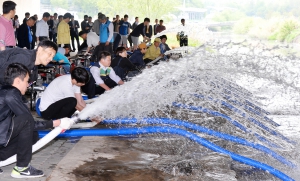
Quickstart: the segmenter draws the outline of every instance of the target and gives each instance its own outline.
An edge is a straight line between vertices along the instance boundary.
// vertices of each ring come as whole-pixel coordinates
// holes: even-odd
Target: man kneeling
[[[86,84],[89,80],[89,75],[86,69],[80,67],[76,67],[71,73],[71,75],[67,75],[61,76],[53,80],[46,89],[42,95],[40,105],[39,107],[43,118],[48,120],[63,117],[71,117],[75,113],[76,109],[80,111],[87,105],[82,98],[81,94],[80,87]]]
[[[0,161],[3,161],[16,154],[17,154],[17,161],[16,165],[13,169],[11,176],[15,178],[29,178],[40,177],[44,176],[43,171],[36,169],[30,165],[30,163],[32,156],[32,145],[37,142],[39,138],[37,130],[55,127],[59,126],[64,129],[69,129],[72,124],[69,118],[64,118],[59,120],[49,121],[35,121],[27,107],[22,100],[22,95],[24,95],[28,87],[29,71],[24,65],[17,63],[13,63],[8,66],[6,70],[4,79],[5,85],[1,86],[0,91]],[[0,173],[4,172],[0,168]]]

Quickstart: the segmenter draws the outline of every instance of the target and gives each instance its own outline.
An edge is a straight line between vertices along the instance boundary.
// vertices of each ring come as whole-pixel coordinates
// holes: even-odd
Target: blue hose
[[[288,138],[266,126],[264,124],[257,120],[251,117],[246,118],[263,129],[267,131],[273,135],[277,136],[286,141],[289,143],[295,144],[296,143],[292,141],[288,139]],[[246,113],[236,108],[232,105],[224,101],[220,101],[221,103],[221,105],[223,105],[237,113],[238,113],[245,118],[246,117]],[[201,95],[194,94],[195,97],[200,98],[205,98],[205,96]],[[276,126],[278,126],[280,125],[271,120],[267,120],[272,124],[276,124]],[[214,99],[210,97],[207,99],[214,101],[214,102],[218,102],[218,100],[214,100]],[[271,121],[273,122],[270,122]]]
[[[214,151],[228,155],[234,160],[243,163],[260,169],[268,172],[281,179],[285,181],[292,181],[293,179],[276,169],[270,166],[252,159],[244,157],[224,149],[200,137],[195,134],[189,132],[178,128],[168,127],[145,127],[141,128],[130,128],[112,129],[82,130],[68,130],[57,137],[64,137],[87,136],[121,136],[141,134],[164,133],[170,133],[179,135],[183,136],[204,146]],[[39,134],[42,137],[46,135],[50,131],[40,131]]]
[[[161,118],[146,118],[140,121],[134,118],[129,118],[131,119],[121,119],[109,120],[105,120],[100,123],[105,124],[122,124],[120,125],[129,124],[138,124],[136,123],[145,124],[166,124],[171,125],[180,126],[196,131],[208,134],[209,135],[215,136],[223,139],[241,144],[258,150],[270,155],[282,163],[289,166],[293,168],[296,168],[297,166],[283,157],[277,154],[277,153],[262,145],[250,142],[244,139],[226,134],[215,131],[195,124],[180,120],[175,119]]]
[[[243,125],[232,119],[228,116],[216,111],[211,110],[206,108],[204,108],[200,106],[196,107],[197,106],[190,106],[175,102],[173,102],[172,106],[177,107],[192,110],[196,111],[200,111],[214,116],[221,117],[229,121],[234,125],[242,130],[247,133],[248,133],[252,132],[250,131],[245,127]],[[273,143],[262,136],[258,135],[260,134],[255,133],[254,136],[255,136],[260,140],[267,143],[269,146],[277,148],[281,148],[280,146],[274,143]]]

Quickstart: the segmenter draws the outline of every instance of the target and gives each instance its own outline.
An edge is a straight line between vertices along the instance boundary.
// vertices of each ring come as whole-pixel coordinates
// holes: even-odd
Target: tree
[[[173,12],[177,9],[174,8],[179,5],[179,0],[163,0],[165,1],[159,0],[136,0],[118,1],[106,0],[102,0],[97,2],[97,5],[99,9],[99,11],[105,14],[110,17],[113,17],[117,14],[121,16],[121,17],[126,14],[128,14],[130,18],[136,17],[136,16],[141,18],[142,19],[146,17],[150,18],[152,21],[157,18],[161,18],[164,15],[168,14],[169,12]]]
[[[69,2],[66,0],[50,0],[50,2],[53,7],[57,7],[65,9],[68,9],[69,5]]]

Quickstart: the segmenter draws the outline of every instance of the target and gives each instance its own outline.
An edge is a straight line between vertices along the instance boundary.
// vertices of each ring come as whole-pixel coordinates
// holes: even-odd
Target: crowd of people
[[[16,13],[17,4],[12,1],[3,1],[3,13],[0,17],[0,135],[0,162],[15,154],[17,155],[17,162],[10,176],[16,178],[25,178],[40,177],[44,175],[43,171],[37,169],[30,165],[32,154],[32,145],[37,142],[38,138],[37,130],[50,128],[59,126],[63,129],[69,129],[73,123],[70,118],[76,110],[81,111],[87,106],[82,97],[81,92],[87,93],[89,100],[125,82],[128,71],[139,72],[155,59],[166,60],[170,57],[164,54],[171,48],[166,44],[167,35],[158,36],[156,35],[167,29],[163,24],[163,20],[156,19],[152,27],[149,18],[144,18],[143,22],[139,24],[139,18],[135,16],[135,22],[131,24],[128,20],[128,15],[124,15],[122,19],[118,14],[111,22],[108,17],[102,13],[98,13],[98,19],[93,22],[91,16],[84,15],[84,20],[80,23],[69,13],[61,15],[45,12],[39,21],[37,15],[32,16],[27,12],[21,24]],[[37,80],[38,74],[38,66],[52,66],[55,62],[63,65],[66,74],[55,79],[48,85],[41,98],[39,108],[42,116],[46,121],[36,121],[26,105],[26,99],[24,95],[29,85]],[[79,51],[86,49],[85,54],[90,54],[95,64],[88,69],[81,67],[77,67],[71,71],[69,58],[70,52]],[[180,46],[187,46],[187,35],[180,31],[177,37],[180,42]],[[148,47],[146,43],[150,42],[154,34],[153,43]],[[84,40],[80,45],[79,36]],[[185,25],[184,18],[180,22]],[[139,39],[142,34],[143,42]],[[0,174],[4,171],[0,170]]]

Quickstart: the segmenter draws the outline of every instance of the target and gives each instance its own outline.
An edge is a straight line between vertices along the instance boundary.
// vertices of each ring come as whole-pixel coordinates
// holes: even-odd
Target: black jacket
[[[38,130],[45,129],[53,127],[53,122],[51,121],[35,121],[31,114],[31,113],[27,107],[22,100],[22,96],[20,91],[16,88],[10,85],[5,85],[0,88],[0,146],[5,146],[8,144],[9,140],[14,128],[13,123],[14,125],[14,117],[17,116],[23,116],[25,120],[23,121],[34,121],[34,125],[34,130]]]
[[[144,37],[145,35],[145,30],[144,23],[142,23],[140,24],[134,28],[132,32],[131,31],[131,36],[138,37],[141,35]]]
[[[5,71],[9,64],[14,63],[20,63],[24,65],[29,69],[31,74],[30,77],[30,82],[37,80],[38,70],[37,66],[35,66],[36,54],[36,50],[30,50],[18,48],[11,48],[13,49],[8,49],[4,51],[0,51],[0,85],[3,85],[4,83],[4,79]]]
[[[81,22],[81,27],[82,31],[86,32],[86,33],[90,32],[91,28],[87,29],[85,28],[90,26],[88,24],[86,20],[85,22],[85,20]],[[98,33],[99,35],[99,32]]]
[[[78,28],[80,28],[79,24],[77,20],[74,20],[74,26],[78,25],[76,26],[78,27],[73,28],[72,25],[73,27],[73,22],[71,21],[68,23],[70,27],[70,34],[73,36],[78,36]]]
[[[30,45],[31,43],[29,41],[29,32],[27,24],[25,24],[27,23],[23,24],[19,27],[17,37],[18,43],[18,47],[22,48],[27,47],[25,48],[30,49]],[[32,34],[31,30],[30,33]]]
[[[137,70],[140,71],[128,58],[124,58],[120,56],[116,56],[111,62],[111,67],[113,68],[117,66],[119,62],[120,59],[123,59],[120,62],[119,66],[125,70],[126,72],[131,71]]]

